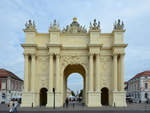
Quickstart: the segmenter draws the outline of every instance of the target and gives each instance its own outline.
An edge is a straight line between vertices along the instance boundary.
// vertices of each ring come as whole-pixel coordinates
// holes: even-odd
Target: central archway
[[[86,87],[86,72],[84,68],[81,64],[69,64],[64,70],[64,78],[63,76],[64,80],[63,79],[64,83],[64,93],[63,100],[65,104],[65,100],[67,96],[67,78],[68,78],[70,74],[75,73],[79,73],[83,78],[83,103],[85,103],[86,99],[86,89],[85,91]]]

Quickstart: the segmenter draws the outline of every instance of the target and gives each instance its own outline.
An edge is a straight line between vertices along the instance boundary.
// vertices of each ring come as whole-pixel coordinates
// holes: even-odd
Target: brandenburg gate
[[[124,43],[124,33],[125,31],[123,22],[118,20],[114,23],[114,27],[111,33],[101,33],[101,26],[99,20],[97,23],[96,19],[90,24],[88,30],[83,26],[78,23],[77,18],[74,17],[72,23],[68,25],[61,30],[55,19],[52,25],[50,25],[48,33],[41,33],[37,32],[35,22],[30,20],[25,24],[25,30],[24,28],[25,36],[25,43],[20,45],[24,48],[24,90],[22,96],[22,107],[34,107],[42,105],[48,107],[53,107],[54,96],[53,92],[53,88],[55,88],[55,103],[56,107],[62,107],[64,103],[66,98],[67,88],[67,80],[68,76],[72,73],[78,73],[82,75],[84,81],[83,98],[83,102],[86,106],[91,107],[99,107],[104,105],[108,105],[121,107],[126,106],[126,99],[125,101],[126,93],[124,90],[124,63],[125,49],[128,45]]]

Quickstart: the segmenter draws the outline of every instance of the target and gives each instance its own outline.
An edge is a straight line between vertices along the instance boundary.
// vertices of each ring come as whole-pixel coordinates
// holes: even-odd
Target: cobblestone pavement
[[[21,112],[26,113],[30,113],[34,112],[39,113],[46,113],[51,112],[51,113],[55,112],[59,113],[60,112],[67,112],[71,113],[78,112],[94,113],[98,113],[102,112],[107,113],[116,113],[114,112],[123,113],[143,113],[145,112],[150,113],[150,104],[128,104],[128,106],[126,107],[112,107],[108,106],[96,107],[89,108],[80,104],[74,103],[76,104],[71,103],[66,109],[66,107],[62,108],[55,108],[57,109],[43,107],[29,108],[22,108],[18,107],[18,113]],[[5,113],[9,111],[8,105],[4,104],[0,104],[0,113]]]
[[[149,111],[100,111],[96,110],[98,111],[94,111],[90,110],[92,111],[19,111],[16,113],[80,113],[78,112],[83,113],[149,113]],[[8,113],[8,111],[0,111],[0,113]]]

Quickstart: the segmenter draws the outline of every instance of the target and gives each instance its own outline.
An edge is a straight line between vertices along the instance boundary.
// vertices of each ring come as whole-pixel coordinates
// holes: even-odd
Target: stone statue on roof
[[[73,21],[70,25],[65,26],[67,27],[63,29],[62,32],[67,33],[87,33],[87,31],[85,27],[84,25],[84,27],[80,25],[77,21],[77,18],[75,17],[74,16]]]
[[[100,30],[100,22],[99,20],[97,24],[96,20],[95,18],[92,26],[91,21],[90,24],[90,30]]]
[[[28,22],[26,22],[24,31],[36,31],[36,26],[34,20],[33,23],[30,19]]]
[[[117,22],[115,20],[114,26],[114,30],[124,30],[124,24],[122,20],[122,24],[119,18]]]

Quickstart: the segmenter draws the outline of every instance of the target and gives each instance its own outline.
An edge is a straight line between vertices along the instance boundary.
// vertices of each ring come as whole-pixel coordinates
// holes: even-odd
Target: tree
[[[83,90],[80,90],[79,97],[83,97]]]
[[[76,96],[75,95],[74,91],[71,91],[72,96]]]

